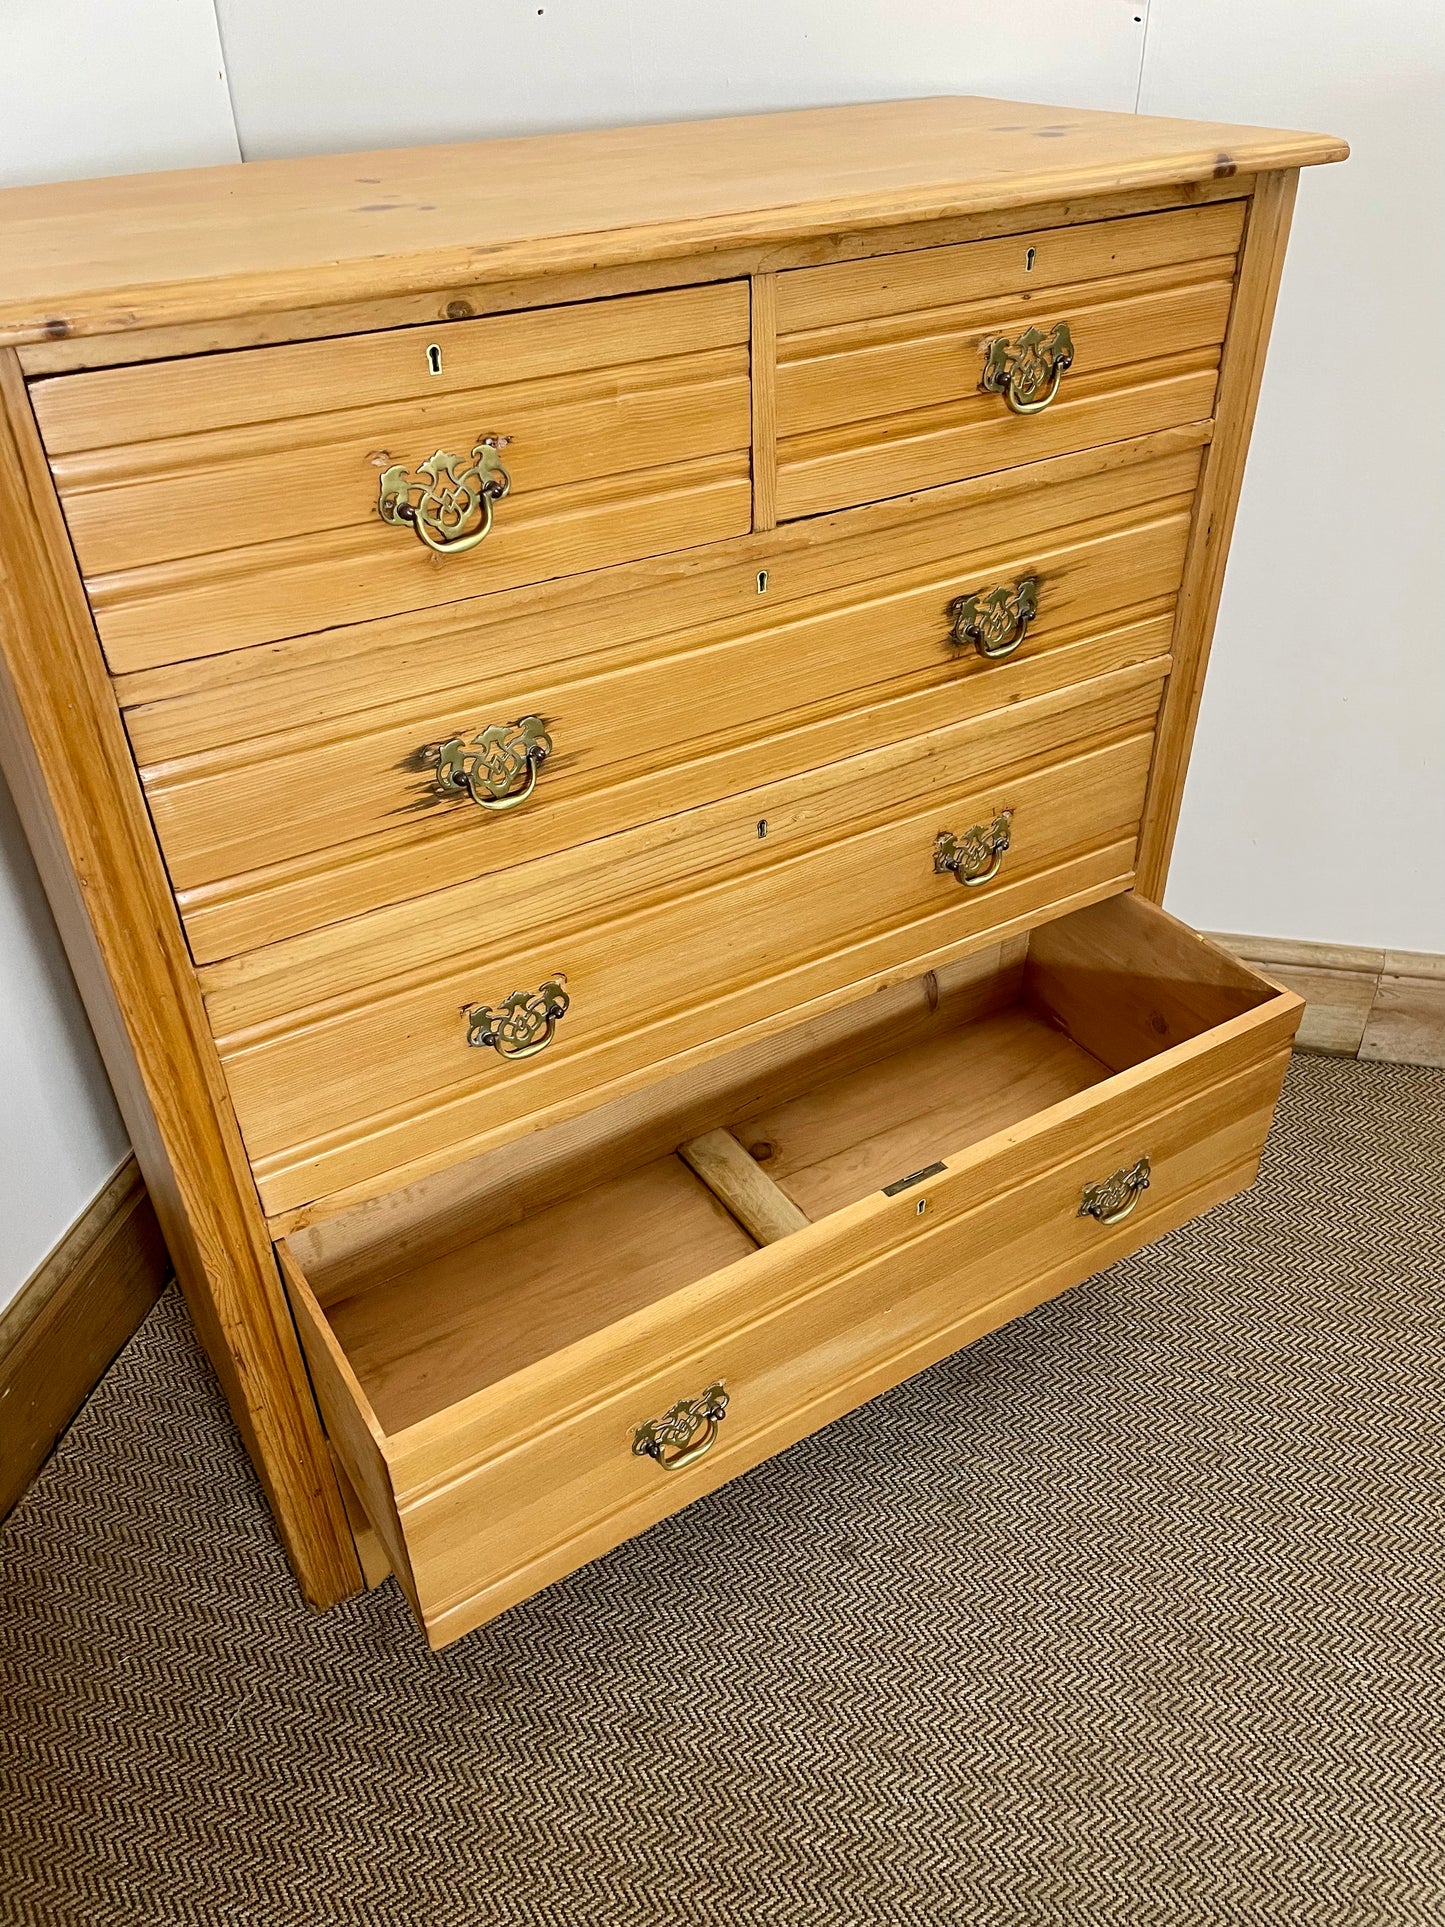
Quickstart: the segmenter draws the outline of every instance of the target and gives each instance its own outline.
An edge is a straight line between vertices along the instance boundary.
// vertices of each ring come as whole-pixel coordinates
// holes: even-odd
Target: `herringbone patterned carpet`
[[[1445,1919],[1445,1072],[1306,1058],[1295,1063],[1262,1183],[1252,1195],[933,1370],[434,1659],[390,1587],[318,1620],[297,1605],[252,1480],[175,1301],[162,1301],[9,1525],[0,1566],[0,1867],[4,1920],[54,1927],[352,1927],[1095,1927],[1193,1923],[1371,1927]]]

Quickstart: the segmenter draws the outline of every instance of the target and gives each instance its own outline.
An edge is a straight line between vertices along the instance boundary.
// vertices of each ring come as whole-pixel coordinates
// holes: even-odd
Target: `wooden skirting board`
[[[0,1518],[8,1515],[115,1357],[159,1296],[170,1272],[169,1260],[151,1203],[133,1155],[128,1158],[0,1316]]]
[[[1296,1049],[1382,1061],[1445,1066],[1445,955],[1217,933],[1212,940],[1305,999],[1306,1009],[1296,1041]]]

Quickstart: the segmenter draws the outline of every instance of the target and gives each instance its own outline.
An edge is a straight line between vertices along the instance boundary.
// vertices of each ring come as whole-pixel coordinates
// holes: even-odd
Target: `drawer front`
[[[739,534],[751,526],[747,284],[727,284],[415,329],[66,376],[34,384],[31,393],[110,666],[122,672],[451,601]],[[392,495],[415,519],[387,522],[380,512],[383,477],[395,474]]]
[[[130,718],[149,804],[197,960],[204,962],[394,900],[494,872],[686,808],[1164,651],[1183,565],[1197,458],[1193,453],[1119,474],[1114,511],[988,549],[966,516],[923,522],[923,559],[880,579],[760,607],[754,621],[703,624],[537,672],[509,671],[446,692],[225,741],[235,690],[170,699]],[[358,702],[378,691],[358,675]]]
[[[801,517],[1209,417],[1243,223],[1242,201],[1053,230],[852,264],[790,271],[777,276],[778,516]]]
[[[388,1474],[418,1607],[433,1645],[446,1642],[842,1413],[1180,1224],[1252,1182],[1287,1062],[1287,1051],[1235,1038],[1167,1068],[1138,1088],[1119,1078],[1032,1121],[1006,1151],[992,1141],[896,1199],[876,1195],[584,1344],[387,1441]],[[712,1449],[690,1467],[673,1473],[631,1451],[634,1428],[721,1382],[729,1400]],[[1112,1229],[1078,1212],[1083,1189],[1147,1154],[1152,1183],[1137,1211]]]
[[[838,765],[764,818],[764,791],[731,802],[715,830],[720,856],[687,888],[661,878],[652,902],[606,915],[607,852],[581,850],[571,909],[553,882],[528,895],[525,870],[510,897],[482,885],[471,914],[440,897],[383,920],[371,945],[363,923],[305,940],[289,960],[260,953],[256,966],[207,976],[207,1006],[266,1210],[274,1214],[474,1141],[478,1148],[677,1068],[679,1053],[715,1054],[740,1031],[876,977],[907,973],[1004,927],[1024,927],[1063,902],[1127,886],[1147,778],[1158,684],[1149,682],[1115,697],[1118,739],[1039,766],[1018,765],[981,784],[990,753],[972,731],[912,745],[872,766]],[[561,976],[568,1007],[560,1021],[545,1020],[557,992],[538,993]],[[1103,718],[1091,689],[1075,697],[1096,729]],[[502,1045],[471,1044],[501,1025]],[[990,880],[967,884],[960,875],[992,868]],[[528,1005],[506,1022],[514,992]],[[509,1062],[503,1050],[537,1051]]]

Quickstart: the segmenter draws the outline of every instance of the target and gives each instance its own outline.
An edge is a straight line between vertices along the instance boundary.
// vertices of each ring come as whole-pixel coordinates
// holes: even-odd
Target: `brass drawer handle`
[[[1038,611],[1039,577],[1029,574],[1013,585],[1005,584],[953,600],[948,606],[954,644],[961,647],[971,640],[980,656],[992,661],[1006,658],[1018,649]]]
[[[666,1471],[680,1470],[697,1462],[712,1448],[729,1402],[729,1395],[720,1380],[710,1386],[696,1399],[678,1402],[663,1417],[641,1424],[632,1432],[633,1455],[650,1457]]]
[[[980,386],[986,393],[1002,393],[1010,409],[1023,416],[1041,412],[1056,398],[1063,376],[1073,364],[1074,348],[1068,324],[1060,321],[1047,337],[1038,328],[1030,326],[1013,342],[1005,337],[996,337],[985,344],[985,362]]]
[[[512,723],[489,725],[468,741],[459,734],[423,750],[422,757],[437,770],[435,789],[445,797],[468,796],[482,808],[496,813],[516,808],[528,801],[536,786],[538,772],[553,748],[541,715],[527,715]]]
[[[438,554],[456,554],[475,548],[491,531],[494,502],[506,496],[512,483],[493,439],[483,438],[472,448],[469,464],[456,454],[440,450],[417,466],[419,480],[413,481],[404,466],[387,467],[380,477],[378,511],[384,521],[396,526],[408,525],[425,545]]]
[[[998,874],[1004,856],[1011,844],[1012,808],[1005,808],[998,813],[990,824],[976,824],[961,836],[945,830],[937,835],[933,866],[937,874],[952,873],[965,887],[975,887],[988,883]]]
[[[1085,1185],[1077,1216],[1092,1216],[1105,1226],[1118,1225],[1134,1211],[1151,1178],[1151,1164],[1148,1155],[1142,1157],[1131,1167],[1121,1168],[1104,1181]]]
[[[476,1005],[466,1007],[463,1013],[467,1021],[467,1045],[494,1048],[507,1061],[522,1061],[538,1055],[552,1042],[558,1024],[570,1007],[563,973],[557,972],[535,992],[520,990],[510,993],[498,1006]]]

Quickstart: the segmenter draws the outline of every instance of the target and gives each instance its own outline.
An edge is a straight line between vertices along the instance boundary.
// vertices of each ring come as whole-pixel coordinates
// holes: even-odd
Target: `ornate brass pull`
[[[512,485],[494,439],[484,437],[472,448],[469,464],[456,454],[440,450],[417,466],[419,480],[413,481],[404,466],[387,467],[380,477],[378,511],[384,521],[396,525],[409,525],[424,544],[438,554],[456,554],[475,548],[491,531],[494,502],[506,496]]]
[[[514,990],[496,1007],[481,1005],[468,1006],[463,1013],[467,1021],[467,1044],[473,1047],[492,1047],[508,1061],[522,1061],[537,1055],[552,1042],[558,1024],[570,1007],[563,973],[557,972],[536,991]]]
[[[1005,808],[998,813],[991,823],[974,825],[960,837],[946,830],[938,833],[935,846],[934,869],[938,874],[953,873],[965,887],[976,887],[992,880],[998,873],[1004,856],[1011,844],[1012,808]]]
[[[541,715],[527,715],[512,723],[489,725],[469,741],[459,735],[427,748],[422,755],[437,768],[435,787],[443,796],[469,796],[479,807],[496,812],[514,809],[527,801],[535,789],[539,769],[551,753],[552,743]]]
[[[1118,1225],[1134,1211],[1143,1192],[1150,1185],[1151,1165],[1148,1155],[1142,1157],[1131,1167],[1121,1168],[1104,1181],[1085,1185],[1077,1216],[1092,1216],[1105,1226]]]
[[[987,393],[1002,393],[1011,409],[1022,416],[1040,412],[1054,400],[1063,377],[1074,361],[1074,348],[1068,324],[1060,321],[1046,338],[1039,328],[1030,326],[1013,342],[1001,336],[987,342],[981,388]]]
[[[633,1455],[650,1457],[665,1470],[679,1470],[695,1463],[711,1449],[730,1401],[723,1383],[719,1380],[694,1399],[677,1403],[663,1417],[641,1424],[632,1432]]]
[[[960,647],[971,640],[980,656],[990,660],[1000,660],[1017,651],[1038,611],[1039,577],[1030,574],[1012,585],[1005,584],[953,600],[948,606],[953,642]]]

